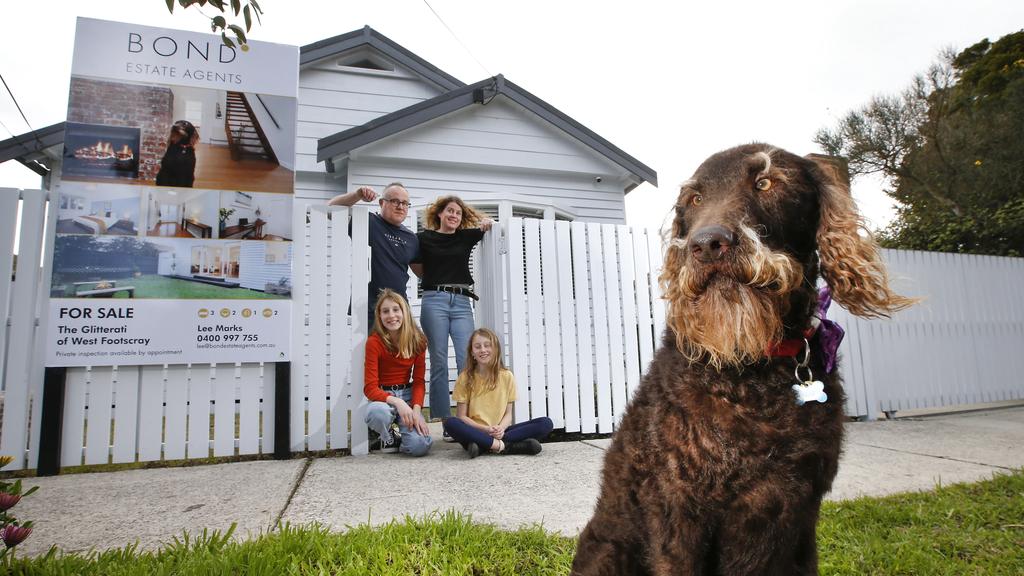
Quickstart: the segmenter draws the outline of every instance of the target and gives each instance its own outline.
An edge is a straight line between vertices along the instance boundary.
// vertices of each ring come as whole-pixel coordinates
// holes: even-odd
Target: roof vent
[[[360,51],[341,58],[337,61],[337,65],[346,67],[377,71],[394,72],[396,69],[394,65],[386,60],[366,51]]]
[[[351,67],[366,68],[364,69],[393,71],[393,68],[387,68],[379,64],[368,59],[363,59],[356,62],[344,64]]]

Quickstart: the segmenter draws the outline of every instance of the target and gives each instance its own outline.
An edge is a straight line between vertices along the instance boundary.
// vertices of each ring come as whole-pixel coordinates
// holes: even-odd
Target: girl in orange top
[[[540,417],[524,422],[512,424],[516,387],[513,375],[503,364],[500,344],[496,334],[489,329],[481,328],[472,333],[467,354],[469,358],[466,369],[459,375],[452,395],[457,404],[456,417],[445,420],[443,425],[451,437],[466,449],[471,459],[483,452],[536,455],[542,450],[540,441],[552,431],[553,423],[548,417]]]
[[[427,455],[432,444],[430,433],[421,411],[425,389],[425,362],[426,338],[414,321],[407,301],[391,289],[383,289],[375,305],[373,330],[366,342],[364,373],[364,395],[370,400],[365,419],[367,426],[379,435],[379,446],[382,452],[400,452],[418,456]],[[393,429],[397,424],[398,432]]]

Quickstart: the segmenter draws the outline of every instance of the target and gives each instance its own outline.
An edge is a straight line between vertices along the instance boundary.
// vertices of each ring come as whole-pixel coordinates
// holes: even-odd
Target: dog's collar
[[[777,342],[768,346],[765,353],[770,357],[795,357],[804,352],[807,341],[813,337],[814,333],[814,329],[809,329],[804,338],[794,339],[788,339]]]

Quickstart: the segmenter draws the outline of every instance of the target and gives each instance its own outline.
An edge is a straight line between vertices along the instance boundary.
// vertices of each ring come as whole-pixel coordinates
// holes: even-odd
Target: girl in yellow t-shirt
[[[553,425],[549,418],[541,417],[512,425],[513,408],[516,397],[516,387],[513,375],[504,365],[499,341],[495,333],[482,327],[471,334],[466,368],[458,377],[452,397],[457,403],[456,416],[444,421],[444,428],[455,441],[459,442],[473,459],[483,452],[502,454],[520,454],[537,455],[542,449],[540,441],[551,432]]]

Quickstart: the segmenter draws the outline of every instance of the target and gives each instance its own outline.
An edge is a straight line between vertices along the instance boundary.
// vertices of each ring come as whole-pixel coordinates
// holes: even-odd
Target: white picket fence
[[[507,361],[519,383],[516,419],[546,415],[567,432],[611,433],[658,344],[664,327],[664,309],[656,282],[662,258],[660,237],[653,231],[619,225],[512,218],[510,206],[503,205],[496,228],[486,235],[473,264],[482,305],[477,308],[477,324],[494,328],[504,337]],[[849,331],[841,349],[850,416],[872,417],[885,411],[1023,398],[1024,302],[1014,288],[1024,283],[1024,261],[1018,259],[897,251],[885,251],[900,292],[927,298],[923,303],[886,321],[862,321],[835,306],[831,315]],[[100,366],[68,369],[60,462],[62,466],[272,453],[275,421],[273,364]],[[366,243],[367,208],[309,206],[295,210],[293,333],[289,435],[291,451],[347,449],[362,455],[367,451],[362,374],[369,253]],[[18,272],[13,283],[5,273],[0,279],[0,354],[5,394],[0,453],[16,457],[6,469],[34,468],[38,457],[42,365],[44,313],[53,247],[42,239],[52,237],[56,211],[48,211],[46,191],[0,189],[0,269],[10,268],[19,199],[22,207]],[[415,315],[420,307],[415,289],[409,290]]]
[[[571,432],[612,432],[654,351],[666,321],[657,283],[662,258],[660,237],[652,231],[619,225],[513,218],[508,224],[508,334],[510,365],[519,385],[515,419],[548,415],[556,427]]]

